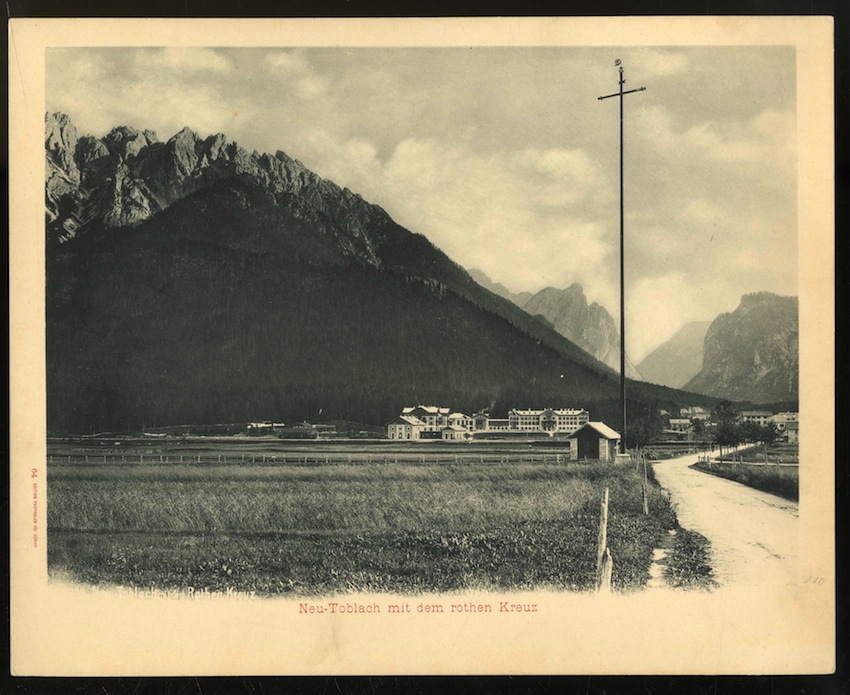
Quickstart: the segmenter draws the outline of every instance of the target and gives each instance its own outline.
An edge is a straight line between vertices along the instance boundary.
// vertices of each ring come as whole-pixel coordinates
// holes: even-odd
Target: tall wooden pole
[[[619,59],[614,62],[619,70],[619,92],[599,97],[598,101],[617,96],[619,97],[620,120],[620,273],[620,394],[622,421],[621,453],[626,453],[627,414],[626,409],[626,382],[625,323],[624,274],[624,148],[623,125],[624,121],[623,110],[623,95],[631,93],[645,91],[645,87],[624,91],[623,87],[625,83],[624,70]]]

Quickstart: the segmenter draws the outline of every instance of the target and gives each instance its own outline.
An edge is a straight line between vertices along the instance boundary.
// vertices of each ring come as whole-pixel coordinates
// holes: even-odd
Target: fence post
[[[613,561],[609,549],[606,547],[602,563],[601,578],[599,590],[603,592],[611,592],[611,585],[613,569]]]
[[[603,565],[605,556],[607,549],[607,529],[608,517],[609,495],[609,488],[605,487],[601,505],[597,554],[596,577],[596,588],[598,592],[602,589],[603,571]]]
[[[649,516],[648,501],[648,486],[647,467],[647,463],[645,455],[642,455],[643,461],[643,474],[644,472],[643,481],[642,497],[643,507],[643,514]]]

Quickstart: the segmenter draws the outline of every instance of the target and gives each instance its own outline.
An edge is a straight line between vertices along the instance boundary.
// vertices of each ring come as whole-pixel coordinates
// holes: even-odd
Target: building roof
[[[671,425],[676,424],[690,424],[690,419],[686,418],[672,418],[671,417],[670,422]]]
[[[747,416],[752,417],[769,417],[773,415],[770,411],[754,410],[745,410],[740,412],[740,416],[743,417]]]
[[[563,408],[559,409],[547,408],[541,409],[513,409],[509,412],[519,415],[530,416],[541,415],[546,412],[549,411],[559,415],[577,415],[587,412],[583,409],[571,409]]]
[[[445,427],[440,431],[444,431],[467,432],[466,428],[460,426],[454,425],[450,425]]]
[[[421,410],[426,413],[431,415],[442,414],[447,414],[452,410],[448,407],[428,406],[418,405],[414,407],[404,407],[401,414],[408,414],[417,410]]]
[[[415,425],[420,426],[425,426],[423,422],[414,416],[406,415],[402,415],[389,422],[388,425],[399,424]]]
[[[604,423],[597,421],[590,421],[571,434],[569,438],[576,438],[578,434],[586,429],[591,428],[607,439],[620,439],[622,436]]]
[[[448,419],[453,420],[464,419],[468,419],[466,415],[462,413],[456,412],[455,413],[451,413],[448,417]]]

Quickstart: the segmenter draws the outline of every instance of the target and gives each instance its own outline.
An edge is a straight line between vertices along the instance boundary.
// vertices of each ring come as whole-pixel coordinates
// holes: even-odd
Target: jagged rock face
[[[713,396],[756,403],[794,400],[798,399],[798,373],[799,369],[798,302],[796,297],[784,297],[766,293],[744,295],[739,306],[734,312],[719,315],[708,329],[704,344],[704,364],[702,370],[685,385],[685,389]]]
[[[75,160],[80,162],[82,166],[108,156],[110,153],[109,149],[104,142],[89,135],[85,135],[78,140],[75,152]]]
[[[657,348],[640,362],[638,369],[646,381],[675,388],[681,388],[701,371],[703,364],[703,346],[706,333],[712,322],[691,322],[683,326],[667,341]]]
[[[620,339],[614,321],[606,309],[597,303],[588,305],[581,284],[574,283],[566,289],[546,288],[535,294],[530,292],[513,293],[500,283],[495,283],[480,269],[470,269],[469,274],[479,284],[494,293],[512,302],[554,329],[597,359],[618,372],[620,368]],[[628,378],[643,379],[641,373],[626,356],[626,371]]]
[[[142,149],[158,141],[154,132],[148,130],[144,131],[140,131],[128,126],[118,126],[111,131],[104,139],[106,145],[109,151],[115,152],[120,155],[123,159],[138,155]]]
[[[378,267],[381,261],[377,249],[382,240],[375,232],[389,223],[389,218],[381,208],[367,203],[359,196],[309,171],[298,161],[279,151],[273,155],[248,152],[220,133],[202,139],[189,128],[185,128],[165,142],[160,142],[154,131],[118,126],[102,139],[86,135],[79,138],[69,118],[63,114],[47,114],[45,142],[47,155],[47,204],[48,235],[62,242],[72,238],[83,226],[96,221],[108,227],[135,226],[189,195],[223,178],[241,175],[252,176],[276,196],[279,202],[297,210],[305,204],[329,220],[337,243],[349,254]]]
[[[45,145],[48,161],[64,174],[70,182],[79,183],[80,177],[74,156],[78,140],[76,128],[67,116],[56,114],[52,119],[48,119],[46,126]]]
[[[74,236],[79,223],[74,213],[79,201],[79,189],[81,177],[75,157],[78,141],[76,129],[68,117],[62,114],[49,115],[46,122],[45,143],[46,164],[45,168],[46,184],[46,219],[49,233],[64,241]]]
[[[545,288],[523,302],[522,307],[531,314],[544,316],[554,327],[560,333],[602,362],[618,371],[620,367],[620,338],[613,319],[605,308],[597,303],[588,304],[581,285],[575,283],[565,289]],[[626,362],[626,373],[629,378],[641,379],[641,375],[627,357]]]

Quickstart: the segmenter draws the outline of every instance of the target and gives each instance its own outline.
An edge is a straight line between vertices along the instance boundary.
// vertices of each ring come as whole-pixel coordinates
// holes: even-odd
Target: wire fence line
[[[577,461],[566,454],[556,453],[530,454],[431,454],[427,455],[393,454],[310,455],[298,454],[265,455],[201,454],[197,455],[175,454],[48,454],[47,463],[53,465],[237,465],[300,465],[304,466],[384,464],[433,465],[487,463],[494,464],[509,463],[562,464]]]

